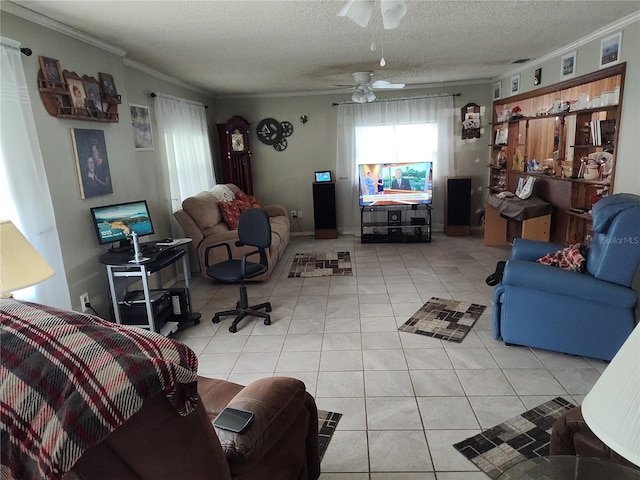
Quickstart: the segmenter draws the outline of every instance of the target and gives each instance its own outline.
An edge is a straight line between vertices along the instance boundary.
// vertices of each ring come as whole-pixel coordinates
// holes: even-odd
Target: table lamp
[[[5,298],[12,297],[11,292],[32,286],[52,276],[55,272],[23,235],[10,221],[0,220],[0,296]]]
[[[582,408],[582,414],[588,426],[598,438],[614,451],[634,464],[640,467],[640,325],[636,327],[617,353],[583,401]]]

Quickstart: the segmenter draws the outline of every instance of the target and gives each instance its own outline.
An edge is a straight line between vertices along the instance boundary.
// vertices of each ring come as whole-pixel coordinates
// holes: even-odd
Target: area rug
[[[402,331],[419,334],[459,343],[463,340],[487,306],[483,305],[447,299],[433,297],[424,304],[409,320],[398,328]]]
[[[506,470],[522,460],[549,455],[549,449],[551,430],[557,418],[567,411],[575,406],[561,397],[557,397],[503,423],[454,445],[456,449],[491,478],[495,479]]]
[[[334,433],[338,423],[342,415],[341,413],[331,412],[320,410],[318,410],[318,427],[319,447],[320,459],[322,459],[325,452]]]
[[[288,278],[301,277],[305,278],[309,277],[338,276],[349,276],[353,275],[351,261],[349,252],[329,252],[325,253],[315,252],[310,253],[300,253],[296,254],[288,276]]]

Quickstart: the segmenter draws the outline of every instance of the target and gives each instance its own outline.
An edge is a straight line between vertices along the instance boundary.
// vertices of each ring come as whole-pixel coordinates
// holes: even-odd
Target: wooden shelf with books
[[[615,178],[615,168],[623,98],[626,63],[620,63],[576,78],[493,102],[491,164],[495,166],[496,156],[502,152],[506,159],[507,190],[514,191],[519,179],[531,174],[537,176],[533,194],[554,205],[552,240],[561,243],[571,243],[588,234],[590,224],[589,215],[577,215],[569,209],[582,209],[588,212],[595,200],[613,189]],[[506,145],[497,145],[496,135],[506,129]],[[493,191],[496,186],[493,169],[489,168],[489,190]],[[516,153],[523,158],[522,167],[514,159]],[[528,171],[530,164],[541,170]],[[547,176],[541,172],[546,165]]]

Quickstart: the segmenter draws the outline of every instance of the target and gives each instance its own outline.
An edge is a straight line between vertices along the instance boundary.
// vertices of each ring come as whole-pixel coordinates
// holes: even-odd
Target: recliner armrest
[[[276,443],[287,431],[299,416],[301,411],[305,406],[305,398],[306,390],[303,382],[294,378],[280,377],[270,377],[254,381],[243,389],[229,402],[228,406],[251,411],[254,413],[254,419],[247,429],[240,434],[216,428],[217,434],[229,464],[244,465],[257,463]]]
[[[633,290],[619,285],[600,280],[587,273],[580,273],[533,262],[512,260],[507,262],[502,281],[503,287],[513,286],[581,299],[611,305],[617,308],[631,308],[637,303],[637,296]]]
[[[518,238],[514,240],[511,256],[511,260],[529,261],[533,262],[549,253],[553,253],[565,248],[565,245],[547,242]]]

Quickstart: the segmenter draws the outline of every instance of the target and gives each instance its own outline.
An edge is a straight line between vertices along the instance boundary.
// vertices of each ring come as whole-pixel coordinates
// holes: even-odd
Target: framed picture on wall
[[[575,77],[576,67],[576,56],[577,52],[573,51],[561,57],[561,80],[569,79]]]
[[[104,131],[100,130],[86,129],[71,129],[71,135],[80,189],[81,198],[84,199],[113,193],[108,159],[105,140]]]
[[[39,56],[39,62],[43,77],[46,82],[63,83],[63,76],[61,66],[59,60],[43,56]]]
[[[103,95],[109,97],[117,97],[118,95],[113,77],[112,75],[105,73],[100,72],[99,77],[101,90]]]
[[[611,66],[620,62],[620,55],[622,36],[622,31],[607,37],[606,37],[601,40],[600,68]]]
[[[493,100],[497,100],[501,98],[501,87],[502,83],[503,82],[499,81],[495,83],[494,82],[493,91]]]
[[[65,71],[64,76],[65,80],[68,85],[68,89],[71,97],[71,101],[73,109],[73,114],[80,115],[89,115],[86,106],[86,94],[84,84],[81,78],[72,72]]]
[[[130,104],[130,109],[132,124],[134,139],[135,150],[138,151],[153,150],[154,148],[151,126],[150,114],[150,110],[148,106],[140,105]]]
[[[511,95],[515,95],[519,93],[520,89],[520,74],[518,74],[511,77]]]

